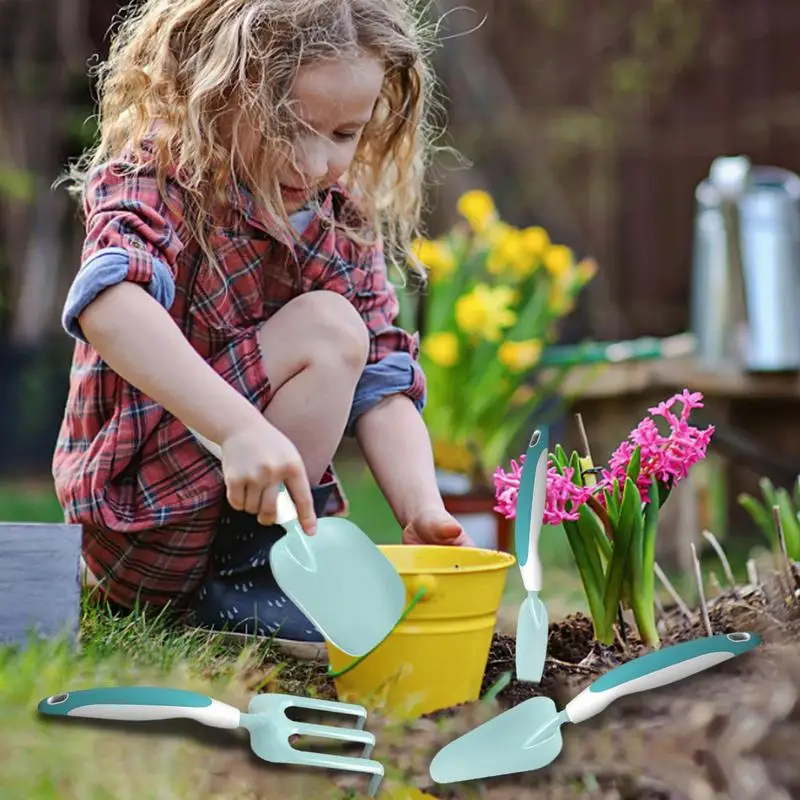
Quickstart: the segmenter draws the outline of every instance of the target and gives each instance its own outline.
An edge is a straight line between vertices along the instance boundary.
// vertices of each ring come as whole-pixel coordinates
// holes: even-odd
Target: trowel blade
[[[552,762],[562,750],[561,728],[562,720],[552,699],[537,697],[526,701],[490,720],[450,743],[436,754],[429,769],[432,780],[440,784],[455,783],[529,771],[541,768]]]
[[[546,657],[548,638],[548,620],[547,609],[537,593],[528,593],[520,608],[517,621],[515,665],[516,676],[519,681],[539,683],[543,675]]]

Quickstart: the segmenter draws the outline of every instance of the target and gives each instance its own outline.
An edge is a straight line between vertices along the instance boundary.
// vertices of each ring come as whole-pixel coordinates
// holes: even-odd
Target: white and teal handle
[[[547,427],[541,427],[534,431],[526,451],[517,500],[515,524],[515,551],[525,590],[529,592],[539,592],[542,587],[542,568],[538,552],[539,538],[543,522],[543,516],[546,498],[549,438]]]
[[[603,711],[613,701],[624,696],[661,687],[689,677],[756,648],[763,641],[757,634],[745,632],[708,636],[701,639],[682,643],[649,653],[613,669],[603,675],[570,701],[564,709],[565,716],[573,723],[580,723]]]
[[[149,721],[175,719],[191,719],[207,726],[226,729],[237,729],[240,724],[241,712],[236,708],[201,694],[190,691],[157,687],[112,687],[76,691],[50,696],[39,702],[37,709],[40,714],[53,717],[74,717],[123,721]]]

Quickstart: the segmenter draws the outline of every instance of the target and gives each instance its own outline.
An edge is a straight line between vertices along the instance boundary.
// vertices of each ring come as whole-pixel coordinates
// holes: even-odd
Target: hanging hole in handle
[[[749,633],[743,632],[738,632],[726,635],[728,639],[733,642],[745,642],[749,641],[751,637]]]
[[[541,435],[538,429],[533,432],[529,442],[529,447],[533,447],[538,444]]]
[[[69,697],[69,693],[64,693],[49,697],[47,700],[47,705],[56,705],[64,703]]]

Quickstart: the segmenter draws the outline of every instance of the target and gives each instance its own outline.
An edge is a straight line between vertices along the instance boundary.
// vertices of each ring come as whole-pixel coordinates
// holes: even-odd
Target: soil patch
[[[623,800],[791,800],[800,797],[800,669],[800,598],[793,599],[779,575],[772,575],[761,586],[733,589],[710,600],[708,611],[713,633],[756,632],[765,640],[760,649],[674,685],[619,699],[597,716],[581,724],[562,727],[563,751],[551,765],[536,771],[452,786],[432,785],[426,769],[438,749],[488,719],[535,696],[548,696],[560,708],[605,671],[646,652],[629,625],[626,638],[605,649],[593,642],[591,619],[579,614],[551,623],[545,672],[540,684],[525,684],[512,679],[490,700],[443,711],[401,726],[373,717],[368,724],[379,740],[374,757],[387,765],[387,786],[415,787],[416,794],[397,793],[397,799],[486,800],[574,800],[592,798]],[[701,613],[693,609],[688,618],[674,607],[667,610],[660,624],[663,647],[708,635]],[[482,695],[514,674],[515,644],[512,636],[494,635],[483,683]],[[323,669],[288,664],[276,679],[282,690],[301,692],[311,687],[318,696],[334,697],[334,690]],[[354,776],[332,777],[340,790],[363,790],[363,782]]]
[[[544,799],[611,798],[618,800],[790,800],[800,797],[800,765],[797,758],[800,723],[800,598],[793,599],[777,574],[758,587],[745,587],[723,593],[708,604],[712,633],[757,632],[765,641],[760,649],[674,685],[620,699],[590,721],[562,727],[563,749],[556,761],[541,770],[452,787],[432,785],[424,770],[415,767],[406,778],[434,798]],[[429,760],[439,748],[496,714],[535,696],[549,696],[560,708],[602,673],[645,652],[642,642],[629,631],[627,644],[619,641],[611,648],[600,648],[593,642],[591,620],[576,614],[551,625],[546,666],[541,684],[533,685],[511,680],[491,704],[478,704],[449,713],[447,720],[429,720],[410,731],[406,741],[432,739],[424,756]],[[662,647],[708,635],[701,614],[693,610],[688,619],[677,609],[669,609],[662,621]],[[484,681],[484,692],[514,668],[515,643],[512,637],[495,636]]]

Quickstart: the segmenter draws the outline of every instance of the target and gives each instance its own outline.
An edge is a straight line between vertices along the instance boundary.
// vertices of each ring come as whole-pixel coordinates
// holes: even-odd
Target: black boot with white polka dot
[[[272,545],[286,533],[280,525],[261,526],[254,515],[232,509],[226,499],[213,548],[211,574],[196,596],[190,616],[192,624],[198,627],[248,636],[265,637],[296,657],[326,660],[324,637],[280,589],[270,569],[269,556]],[[331,489],[326,486],[312,489],[317,516],[322,517]]]

